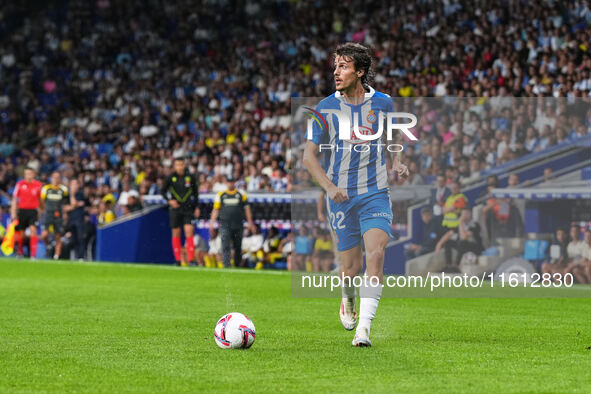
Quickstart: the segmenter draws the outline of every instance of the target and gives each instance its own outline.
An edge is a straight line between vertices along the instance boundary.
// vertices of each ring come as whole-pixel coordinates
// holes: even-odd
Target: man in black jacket
[[[165,178],[161,191],[162,196],[168,201],[170,225],[172,233],[172,244],[176,265],[188,266],[194,259],[194,252],[195,248],[193,239],[194,231],[192,220],[199,216],[198,201],[198,187],[195,176],[191,174],[186,167],[185,160],[181,157],[174,158],[173,168],[173,172]],[[185,243],[187,258],[188,262],[181,261],[181,226],[183,227],[185,236]]]
[[[423,208],[421,211],[421,216],[423,223],[423,235],[421,244],[409,244],[405,252],[408,260],[433,251],[437,244],[443,234],[443,229],[441,223],[441,216],[434,217],[430,208]]]

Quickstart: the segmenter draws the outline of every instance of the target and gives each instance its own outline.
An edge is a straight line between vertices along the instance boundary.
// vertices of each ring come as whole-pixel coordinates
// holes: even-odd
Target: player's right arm
[[[213,209],[211,213],[209,229],[210,233],[210,237],[211,235],[213,238],[214,227],[218,217],[219,211],[221,207],[221,196],[222,192],[218,192],[214,200],[213,207]]]
[[[44,212],[45,208],[45,201],[47,194],[47,185],[46,185],[42,187],[41,192],[40,198],[39,213],[41,214]]]
[[[333,184],[326,174],[317,157],[318,145],[314,142],[308,139],[304,150],[303,161],[304,165],[312,176],[326,192],[331,199],[337,203],[343,202],[348,199],[346,189],[340,188]]]
[[[317,210],[317,214],[319,221],[323,221],[322,222],[326,220],[326,216],[325,212],[326,212],[325,200],[326,192],[322,191],[317,201],[317,206],[316,204]]]
[[[179,204],[173,197],[169,199],[168,197],[168,193],[171,186],[172,184],[171,177],[169,174],[164,180],[163,185],[161,190],[161,194],[164,199],[167,200],[167,204],[171,206],[173,208],[179,208]]]

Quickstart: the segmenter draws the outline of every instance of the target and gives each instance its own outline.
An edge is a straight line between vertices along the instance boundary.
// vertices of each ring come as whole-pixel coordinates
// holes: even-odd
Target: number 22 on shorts
[[[345,219],[345,215],[342,211],[338,211],[337,213],[336,211],[336,216],[332,211],[330,214],[331,225],[333,229],[344,229],[345,225],[343,223],[344,217]],[[335,222],[336,220],[336,224],[335,226]]]

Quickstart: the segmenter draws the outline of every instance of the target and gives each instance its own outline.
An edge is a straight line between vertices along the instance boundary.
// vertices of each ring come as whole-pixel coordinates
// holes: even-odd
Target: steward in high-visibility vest
[[[451,185],[451,194],[446,200],[443,208],[444,218],[443,216],[442,227],[449,229],[453,229],[458,227],[460,214],[462,209],[468,205],[468,200],[466,196],[460,191],[460,185],[458,181],[454,181]]]

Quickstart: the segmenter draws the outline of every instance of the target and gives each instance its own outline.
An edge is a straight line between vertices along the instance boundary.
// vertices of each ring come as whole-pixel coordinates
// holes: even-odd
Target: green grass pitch
[[[291,297],[289,273],[213,270],[142,265],[0,260],[0,392],[214,392],[443,392],[588,392],[591,388],[591,299],[382,299],[372,330],[373,348],[353,348],[350,343],[354,334],[343,329],[338,318],[339,301],[335,299],[297,299]],[[221,350],[214,344],[213,329],[218,318],[231,311],[246,313],[254,322],[257,330],[256,342],[250,350]]]

